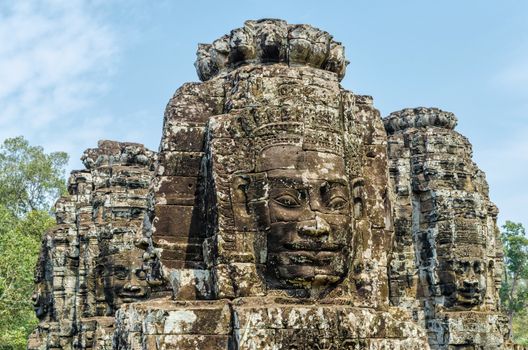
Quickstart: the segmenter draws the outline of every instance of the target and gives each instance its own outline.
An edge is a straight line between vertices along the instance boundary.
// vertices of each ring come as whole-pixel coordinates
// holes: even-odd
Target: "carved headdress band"
[[[251,135],[255,151],[258,152],[274,145],[295,145],[300,146],[306,150],[317,150],[321,152],[325,152],[343,155],[343,140],[342,129],[338,128],[337,123],[330,127],[328,119],[317,123],[317,115],[309,113],[299,116],[301,117],[289,116],[283,117],[283,121],[270,121],[268,118],[268,123],[259,126],[257,119],[250,115],[243,115],[239,119],[242,124],[247,135]]]

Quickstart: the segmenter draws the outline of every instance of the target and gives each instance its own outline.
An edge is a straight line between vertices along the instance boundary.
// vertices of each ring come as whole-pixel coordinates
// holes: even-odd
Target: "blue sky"
[[[528,18],[528,2],[519,0],[487,1],[482,0],[412,1],[252,1],[102,1],[38,1],[0,0],[0,140],[20,134],[49,151],[65,150],[71,155],[69,170],[83,167],[78,159],[84,149],[95,146],[99,139],[141,142],[153,150],[158,148],[163,112],[168,99],[183,82],[198,80],[193,65],[198,42],[208,43],[242,24],[246,19],[281,18],[291,23],[307,23],[326,30],[345,45],[350,64],[342,86],[359,94],[370,94],[383,115],[406,107],[433,106],[456,113],[459,120],[457,130],[469,138],[473,145],[475,160],[486,173],[491,189],[491,197],[501,210],[500,221],[511,220],[528,224],[528,188],[524,176],[528,170]]]

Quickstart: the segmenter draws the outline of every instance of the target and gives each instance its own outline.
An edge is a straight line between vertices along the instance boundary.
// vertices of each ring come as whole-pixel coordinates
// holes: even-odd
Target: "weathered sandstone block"
[[[490,202],[484,175],[472,161],[469,141],[455,131],[456,116],[435,108],[406,109],[382,119],[369,96],[356,95],[340,86],[347,63],[343,45],[326,32],[308,25],[292,25],[278,19],[253,20],[210,44],[199,44],[195,66],[202,83],[185,83],[168,102],[158,154],[138,144],[105,141],[82,155],[86,170],[71,172],[68,195],[57,200],[57,226],[45,234],[36,273],[35,307],[40,323],[28,342],[28,349],[231,349],[508,349],[508,329],[499,308],[498,290],[502,271],[502,251],[496,225],[497,208]]]

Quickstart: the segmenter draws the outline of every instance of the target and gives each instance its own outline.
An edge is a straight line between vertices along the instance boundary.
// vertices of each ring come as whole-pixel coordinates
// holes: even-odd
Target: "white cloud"
[[[29,138],[40,139],[39,134],[52,133],[48,128],[55,131],[63,125],[78,125],[86,127],[88,117],[79,116],[75,113],[91,105],[107,87],[104,82],[115,65],[119,51],[117,33],[99,14],[101,3],[95,2],[67,1],[36,1],[14,1],[0,6],[0,140],[17,135],[23,135]],[[68,133],[64,133],[63,143],[70,143],[66,150],[72,149],[71,143],[79,142],[77,135],[79,128]]]

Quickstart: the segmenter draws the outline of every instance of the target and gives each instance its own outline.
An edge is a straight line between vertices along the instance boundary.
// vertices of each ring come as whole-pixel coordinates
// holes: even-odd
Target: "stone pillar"
[[[499,291],[503,256],[496,224],[497,210],[488,197],[488,187],[483,173],[472,160],[471,145],[466,138],[453,130],[457,121],[453,114],[434,108],[414,108],[392,113],[384,120],[389,139],[390,170],[396,201],[394,212],[396,227],[396,238],[391,273],[391,299],[394,304],[406,307],[428,331],[431,348],[444,349],[466,346],[481,349],[496,349],[502,347],[507,330],[504,323],[504,317],[499,311]]]
[[[147,210],[148,188],[151,182],[156,155],[139,144],[99,141],[98,148],[86,150],[82,158],[87,170],[73,171],[68,181],[68,195],[61,197],[55,205],[57,224],[44,237],[36,273],[35,306],[40,323],[28,342],[28,349],[110,349],[113,330],[114,313],[123,303],[150,298],[150,288],[145,280],[146,274],[142,272],[144,250],[135,246],[142,234],[141,229]]]

